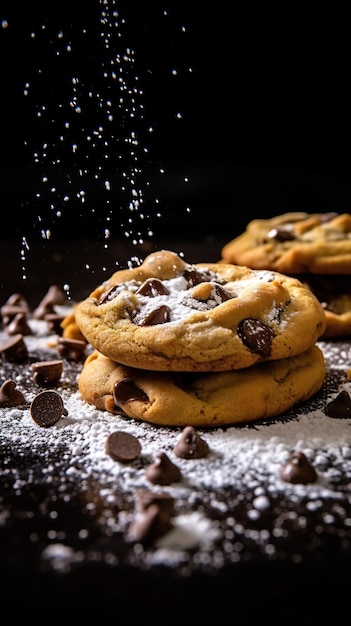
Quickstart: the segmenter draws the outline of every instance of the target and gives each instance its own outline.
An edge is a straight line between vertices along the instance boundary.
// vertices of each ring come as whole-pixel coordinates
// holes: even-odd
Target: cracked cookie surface
[[[313,345],[322,334],[325,327],[325,314],[317,298],[298,280],[273,271],[255,270],[230,264],[210,263],[189,264],[174,252],[163,250],[148,255],[140,266],[115,272],[105,283],[99,286],[84,300],[76,306],[75,314],[77,323],[83,335],[93,348],[114,361],[128,366],[157,371],[221,371],[245,368],[259,362],[290,357],[303,352]]]

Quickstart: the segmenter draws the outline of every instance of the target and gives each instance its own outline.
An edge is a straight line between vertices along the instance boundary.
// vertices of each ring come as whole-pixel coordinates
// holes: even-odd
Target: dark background
[[[176,251],[184,250],[191,261],[217,260],[222,244],[241,232],[249,220],[297,210],[311,212],[350,211],[351,199],[350,65],[349,9],[329,4],[306,9],[306,3],[236,3],[220,0],[210,3],[181,0],[158,2],[129,0],[109,2],[125,20],[121,41],[114,34],[107,52],[102,35],[100,0],[63,0],[20,2],[1,0],[0,18],[9,24],[0,28],[1,80],[0,227],[0,305],[14,292],[21,291],[34,307],[52,283],[68,284],[70,297],[78,301],[135,252],[140,255],[149,246],[171,245]],[[102,79],[111,57],[129,45],[135,52],[135,62],[129,81],[137,73],[143,93],[144,121],[134,121],[142,144],[150,147],[147,155],[140,154],[140,181],[145,183],[146,227],[133,214],[132,231],[155,231],[147,246],[131,244],[123,234],[129,216],[128,195],[122,191],[121,169],[130,170],[130,150],[123,150],[123,137],[135,125],[118,111],[110,134],[104,134],[108,149],[100,142],[91,151],[82,139],[104,119],[98,98],[88,96],[90,90],[105,100],[116,97],[116,82]],[[258,570],[252,586],[255,617],[286,623],[323,616],[326,602],[335,618],[349,591],[349,570],[335,555],[330,567],[293,572]],[[55,591],[66,592],[67,581],[28,579],[28,565],[19,573],[14,562],[14,576],[6,577],[9,602],[16,601],[18,588],[25,594],[24,605],[33,606],[33,583],[41,590],[40,601],[56,601]],[[74,75],[82,82],[75,88],[84,113],[75,117],[69,105]],[[220,598],[237,600],[232,579],[226,585],[219,579]],[[251,577],[240,574],[241,588],[246,587],[243,604],[235,605],[235,619],[250,593]],[[79,615],[91,610],[83,580]],[[151,582],[142,581],[140,611],[144,610]],[[104,236],[107,215],[111,218],[111,238],[106,242]],[[58,190],[52,195],[42,178],[47,175]],[[75,155],[68,148],[76,140],[82,151]],[[82,188],[87,192],[84,205],[75,196]],[[193,612],[205,614],[196,595]],[[101,183],[111,179],[112,187],[108,194]],[[159,201],[160,219],[155,214],[155,196]],[[73,576],[70,589],[77,591],[77,579]],[[160,593],[152,610],[160,611]],[[64,132],[62,124],[68,118],[71,128]],[[72,53],[63,51],[68,41],[72,43]],[[80,166],[88,168],[85,177],[79,174]],[[213,607],[222,614],[213,594]],[[30,85],[28,96],[23,95],[27,81]],[[155,129],[151,135],[145,130],[150,124]],[[71,200],[66,204],[63,198],[67,192]],[[294,594],[305,602],[296,604]],[[70,609],[61,597],[63,610]],[[116,605],[119,616],[123,607]]]
[[[218,1],[210,5],[182,0],[163,2],[109,1],[104,6],[99,0],[44,3],[37,1],[20,6],[8,1],[2,2],[1,16],[9,25],[0,29],[2,69],[1,238],[5,243],[39,245],[44,262],[64,240],[70,255],[72,246],[88,241],[109,253],[111,244],[130,245],[131,240],[151,242],[156,247],[174,239],[203,245],[217,257],[222,244],[241,232],[250,219],[294,211],[322,212],[329,211],[349,212],[351,197],[350,152],[349,41],[346,10],[298,7],[271,8]],[[127,85],[141,89],[135,100],[138,112],[133,119],[115,102],[122,94],[128,108],[134,96],[119,91],[119,82],[102,76],[117,68],[109,63],[128,47],[134,51],[133,67],[122,66]],[[143,192],[143,217],[129,209],[130,191],[123,190],[123,171],[128,173],[135,164],[124,139],[132,129],[138,134],[138,183]],[[102,123],[104,130],[93,149],[85,138]],[[106,125],[106,101],[113,101],[114,122]],[[74,92],[83,111],[75,115],[70,103]],[[101,21],[102,11],[108,12],[105,25]],[[78,195],[82,188],[85,193],[84,205]],[[104,188],[104,180],[111,181],[111,189]],[[79,146],[76,155],[71,149],[74,142]],[[79,84],[72,85],[72,77],[79,77]],[[114,20],[124,25],[117,28],[111,25]],[[111,228],[106,247],[106,227]],[[68,131],[63,125],[67,119],[71,123]],[[113,9],[119,12],[118,18],[112,18]],[[28,81],[28,96],[23,95]]]

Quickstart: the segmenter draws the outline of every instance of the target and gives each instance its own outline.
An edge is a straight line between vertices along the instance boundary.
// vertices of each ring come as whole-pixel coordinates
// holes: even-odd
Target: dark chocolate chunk
[[[168,295],[169,293],[168,289],[165,286],[159,279],[154,278],[150,278],[145,280],[143,284],[137,289],[136,294],[153,297],[155,297],[158,295]]]
[[[238,326],[238,334],[244,345],[248,347],[251,352],[258,354],[264,357],[269,357],[271,353],[271,346],[274,335],[274,331],[265,323],[258,319],[252,318],[249,318],[242,320]]]
[[[144,317],[143,317],[138,320],[137,325],[142,326],[156,325],[165,323],[170,320],[170,309],[167,305],[162,305],[157,308]]]
[[[283,481],[298,484],[305,484],[317,481],[317,474],[314,468],[302,451],[294,451],[287,463],[281,468],[280,476]]]
[[[349,394],[346,390],[342,390],[337,397],[328,403],[325,408],[325,412],[327,416],[335,418],[351,418],[351,398]]]
[[[52,360],[46,361],[36,362],[32,363],[33,377],[34,382],[39,386],[45,387],[49,387],[57,385],[61,377],[63,368],[63,364],[62,360]]]
[[[230,294],[222,287],[217,283],[213,283],[215,292],[217,297],[222,301],[220,302],[224,302],[233,298],[234,297]]]
[[[56,391],[47,390],[41,392],[35,396],[31,403],[30,408],[31,417],[32,417],[36,424],[42,427],[49,427],[57,423],[63,414],[67,414],[65,411],[62,398]]]
[[[13,407],[20,405],[25,404],[25,398],[22,392],[16,389],[16,383],[13,379],[9,379],[4,381],[0,388],[0,407],[6,408]]]
[[[207,456],[209,451],[209,447],[206,441],[200,437],[196,430],[193,426],[186,426],[183,430],[179,439],[173,449],[174,453],[179,457],[188,459],[193,458],[201,458]]]
[[[113,395],[116,406],[122,406],[127,403],[135,400],[144,402],[148,402],[149,399],[146,393],[139,387],[130,379],[124,379],[115,383],[113,391]]]
[[[133,435],[129,433],[121,431],[117,431],[110,433],[106,440],[105,447],[106,452],[113,460],[125,463],[131,462],[137,459],[140,455],[141,449],[141,445],[138,439]]]
[[[167,485],[172,483],[181,481],[182,477],[180,469],[171,461],[167,454],[163,452],[159,452],[156,457],[155,462],[149,465],[146,470],[146,479],[152,483],[162,485]]]
[[[60,337],[59,337],[57,345],[57,350],[60,356],[65,359],[71,361],[79,362],[85,359],[86,342],[82,340]]]
[[[188,284],[188,288],[190,288],[202,282],[207,281],[207,280],[206,276],[202,274],[198,271],[194,269],[185,269],[183,273],[183,275],[186,280]]]
[[[97,303],[98,306],[112,299],[113,299],[115,292],[117,292],[119,285],[114,285],[116,286],[111,287],[108,291],[101,295],[101,296],[98,302]]]
[[[19,363],[25,362],[28,358],[28,350],[24,341],[23,335],[19,333],[4,341],[0,345],[0,352],[8,362]]]

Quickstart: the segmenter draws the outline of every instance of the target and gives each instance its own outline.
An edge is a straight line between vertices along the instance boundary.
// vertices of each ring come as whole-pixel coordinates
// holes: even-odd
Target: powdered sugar
[[[162,280],[162,287],[165,291],[161,293],[150,284],[150,293],[146,294],[138,292],[143,283],[134,279],[123,282],[113,287],[103,296],[101,304],[122,296],[127,304],[132,305],[131,293],[136,296],[135,310],[133,319],[135,323],[139,323],[145,318],[164,305],[169,308],[169,323],[176,322],[185,318],[197,311],[209,311],[223,302],[222,298],[216,291],[216,285],[224,284],[223,276],[206,268],[196,269],[197,275],[202,277],[203,282],[212,282],[211,294],[205,299],[200,299],[194,296],[192,286],[182,273],[172,278]],[[259,293],[260,284],[273,282],[277,275],[272,272],[264,270],[251,270],[249,278],[241,276],[236,280],[231,280],[225,284],[225,291],[229,299],[241,297],[243,301],[252,299],[252,294]],[[281,313],[281,308],[273,299],[271,309],[266,314],[268,320],[276,321]]]
[[[128,531],[135,514],[135,493],[138,488],[165,490],[175,498],[176,511],[173,530],[157,541],[153,547],[145,550],[138,544],[129,544],[129,559],[136,563],[142,560],[143,568],[158,563],[187,563],[187,567],[209,567],[206,556],[216,544],[217,558],[222,562],[251,558],[253,540],[257,550],[270,558],[277,553],[276,539],[286,524],[290,525],[299,506],[320,519],[327,500],[329,528],[334,528],[335,517],[344,529],[350,527],[351,511],[351,420],[326,417],[324,410],[328,393],[329,400],[343,388],[351,394],[351,385],[345,374],[351,359],[351,348],[347,343],[342,345],[320,342],[329,366],[325,387],[310,403],[290,411],[283,417],[241,426],[199,431],[211,450],[206,458],[189,460],[176,457],[173,450],[181,430],[154,426],[98,410],[81,399],[76,382],[82,365],[65,363],[58,391],[62,397],[67,414],[52,428],[39,428],[31,418],[29,404],[38,391],[32,380],[30,365],[12,366],[12,377],[26,397],[26,405],[7,409],[0,409],[1,431],[0,439],[3,452],[3,475],[17,495],[21,496],[40,482],[58,484],[59,498],[69,502],[73,493],[79,493],[91,515],[97,515],[96,500],[99,504],[98,525],[102,534],[122,533],[128,545]],[[142,447],[140,458],[131,464],[123,464],[112,460],[105,452],[106,437],[115,430],[129,432],[138,438]],[[318,478],[315,483],[306,485],[286,483],[279,478],[280,469],[294,449],[303,451],[316,469]],[[154,488],[145,478],[145,469],[162,449],[182,471],[182,481],[165,487]],[[33,360],[56,357],[55,336],[45,338],[41,322],[32,322],[38,333],[24,338]],[[48,547],[42,554],[57,569],[67,568],[81,558],[63,542],[61,557],[59,548]],[[14,456],[18,459],[31,457],[32,470],[24,473],[20,464],[13,461]],[[266,533],[255,533],[255,526],[268,515],[271,521],[265,525]],[[232,535],[243,544],[240,550],[233,549],[228,538]],[[0,523],[7,524],[8,516],[3,512]],[[197,557],[190,556],[195,549]],[[285,508],[279,504],[283,498]],[[298,515],[301,524],[304,516]],[[1,375],[8,377],[8,370]]]

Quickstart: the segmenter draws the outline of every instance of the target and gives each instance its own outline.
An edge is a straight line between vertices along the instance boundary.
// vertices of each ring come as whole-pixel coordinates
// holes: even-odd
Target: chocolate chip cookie
[[[249,222],[244,232],[227,243],[221,250],[222,262],[243,264],[253,269],[269,269],[299,278],[317,297],[325,310],[326,320],[325,338],[342,337],[351,336],[351,214],[321,213],[311,214],[300,212],[293,212],[276,216],[270,219],[257,219]]]
[[[157,372],[128,367],[117,363],[95,351],[87,357],[78,379],[78,386],[83,399],[99,409],[108,411],[116,415],[121,414],[137,420],[170,427],[175,426],[216,427],[233,424],[251,422],[261,418],[267,418],[280,414],[311,397],[321,388],[325,378],[326,371],[323,353],[319,347],[315,345],[303,353],[284,359],[257,364],[245,369],[211,373],[179,372]]]
[[[189,264],[174,252],[163,250],[149,254],[138,267],[118,271],[76,306],[75,317],[81,332],[92,347],[114,361],[128,366],[157,371],[222,371],[247,367],[259,362],[287,358],[305,351],[315,343],[325,330],[325,314],[317,298],[298,280],[273,271],[255,270],[230,264],[206,263]]]

